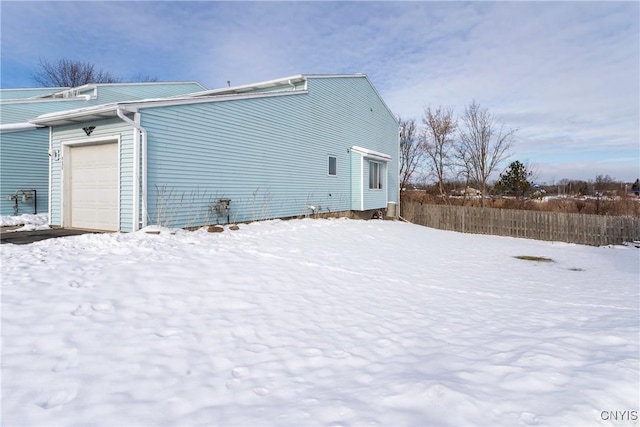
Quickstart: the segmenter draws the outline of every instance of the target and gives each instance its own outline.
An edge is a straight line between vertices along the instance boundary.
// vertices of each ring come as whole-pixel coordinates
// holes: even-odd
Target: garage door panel
[[[71,227],[114,231],[118,230],[118,143],[96,145],[72,147],[70,154],[71,159],[70,172],[70,207]]]

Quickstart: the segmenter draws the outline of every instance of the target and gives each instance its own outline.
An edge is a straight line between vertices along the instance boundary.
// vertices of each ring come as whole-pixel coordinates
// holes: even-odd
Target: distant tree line
[[[617,195],[630,192],[640,196],[640,180],[637,179],[632,183],[625,182],[614,178],[608,175],[596,175],[594,180],[580,180],[563,178],[559,181],[544,185],[548,192],[562,195],[585,196],[608,196]]]
[[[479,197],[481,206],[485,206],[485,197],[490,196],[508,196],[518,199],[542,196],[548,194],[558,194],[576,196],[606,196],[631,192],[640,195],[640,180],[636,180],[634,184],[621,182],[607,175],[598,175],[591,181],[565,179],[546,185],[536,184],[537,172],[534,166],[515,159],[503,169],[503,163],[509,156],[515,140],[516,130],[506,126],[493,114],[473,100],[464,110],[460,118],[456,118],[452,109],[426,107],[419,125],[415,119],[397,118],[400,125],[400,181],[402,190],[413,188],[428,189],[444,203],[450,203],[452,194]],[[499,178],[494,184],[489,182],[490,176],[500,171]]]

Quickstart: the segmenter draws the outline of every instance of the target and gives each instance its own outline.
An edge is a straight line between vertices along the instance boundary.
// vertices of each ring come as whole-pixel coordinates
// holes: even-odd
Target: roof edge
[[[37,129],[43,127],[32,123],[24,122],[25,123],[20,123],[0,124],[0,133],[16,132],[19,131]]]
[[[385,161],[389,161],[393,158],[390,155],[372,150],[367,149],[359,146],[351,146],[351,150],[362,155],[366,157],[373,158],[379,160]]]
[[[162,85],[194,84],[206,90],[206,88],[200,83],[196,81],[161,81],[157,82],[134,82],[116,83],[118,82],[110,83],[89,83],[84,85],[63,89],[59,91],[40,96],[41,97],[48,97],[81,91],[89,90],[102,87],[138,86],[143,85],[145,86]]]
[[[210,95],[231,94],[249,90],[267,88],[277,86],[281,84],[287,84],[290,82],[303,82],[306,78],[301,74],[286,77],[264,81],[235,86],[231,86],[223,88],[207,90],[190,94],[190,96],[205,96]]]
[[[115,118],[117,109],[122,109],[128,112],[136,112],[140,109],[145,108],[154,108],[168,106],[230,101],[245,99],[282,96],[301,95],[309,92],[305,90],[298,90],[295,91],[266,92],[195,97],[191,95],[185,95],[179,98],[160,98],[126,101],[99,105],[70,110],[61,111],[43,114],[29,121],[29,123],[46,126],[60,124],[61,121],[77,119],[86,116],[103,115],[107,113],[112,113]]]

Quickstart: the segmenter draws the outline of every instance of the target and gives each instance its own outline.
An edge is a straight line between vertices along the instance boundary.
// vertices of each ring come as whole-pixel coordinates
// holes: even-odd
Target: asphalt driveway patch
[[[97,233],[97,232],[73,229],[45,229],[47,230],[24,231],[4,232],[0,232],[0,243],[5,244],[5,243],[18,244],[29,244],[34,242],[48,239],[92,233]]]

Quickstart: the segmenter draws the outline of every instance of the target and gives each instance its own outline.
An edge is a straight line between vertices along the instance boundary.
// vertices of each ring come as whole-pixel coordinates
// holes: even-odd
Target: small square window
[[[336,157],[330,156],[328,158],[328,174],[333,176],[337,175],[337,161]]]

